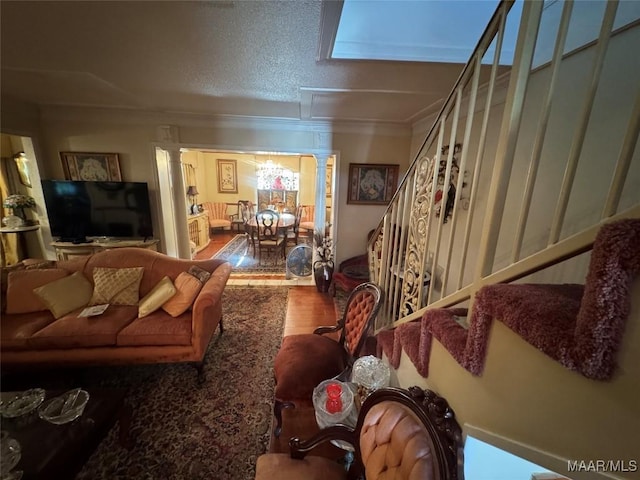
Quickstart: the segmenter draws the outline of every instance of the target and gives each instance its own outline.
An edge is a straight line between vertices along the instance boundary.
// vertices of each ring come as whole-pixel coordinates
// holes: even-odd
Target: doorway
[[[189,206],[194,200],[188,193],[189,186],[198,193],[196,203],[200,205],[206,202],[223,203],[227,205],[227,215],[236,214],[238,200],[251,200],[256,206],[260,203],[259,191],[265,190],[263,185],[259,185],[257,171],[265,165],[272,165],[275,171],[279,169],[290,171],[298,177],[297,184],[284,189],[296,205],[314,205],[318,204],[316,192],[319,185],[324,190],[326,209],[325,223],[333,228],[337,217],[336,204],[335,174],[337,163],[337,155],[328,156],[326,174],[322,182],[317,181],[317,161],[314,153],[246,151],[196,147],[181,147],[180,161],[183,166],[182,185],[173,187],[174,193],[188,200]],[[172,233],[165,230],[165,234],[174,238],[178,236],[187,238],[188,231],[186,223],[179,231]],[[161,196],[168,197],[173,190],[168,188],[160,188]],[[164,209],[165,200],[161,199],[165,218],[170,209]],[[172,224],[183,225],[176,219]],[[165,168],[158,163],[158,168]]]

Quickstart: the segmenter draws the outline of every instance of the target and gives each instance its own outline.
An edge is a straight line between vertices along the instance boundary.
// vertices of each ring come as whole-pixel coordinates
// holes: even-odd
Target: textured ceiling
[[[317,60],[322,19],[322,2],[309,0],[283,1],[232,1],[198,2],[177,1],[77,2],[0,1],[1,34],[1,94],[44,105],[107,107],[160,112],[271,117],[311,120],[352,120],[412,123],[428,110],[437,108],[439,100],[446,96],[460,73],[461,65],[399,62]]]

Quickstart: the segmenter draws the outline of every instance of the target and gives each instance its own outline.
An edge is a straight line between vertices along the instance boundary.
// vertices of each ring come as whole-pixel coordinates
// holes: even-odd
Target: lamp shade
[[[192,196],[198,195],[199,194],[196,186],[190,185],[192,186],[188,186],[187,193],[187,195]]]

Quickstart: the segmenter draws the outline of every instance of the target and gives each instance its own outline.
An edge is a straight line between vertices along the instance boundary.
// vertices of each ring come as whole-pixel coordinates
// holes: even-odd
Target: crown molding
[[[245,129],[265,131],[315,132],[397,136],[411,137],[411,126],[384,122],[358,121],[302,120],[284,118],[197,114],[185,113],[145,111],[130,109],[117,109],[93,107],[78,107],[40,106],[40,114],[43,122],[68,121],[79,121],[95,123],[114,123],[132,125],[175,125],[181,127],[198,127],[232,129]]]

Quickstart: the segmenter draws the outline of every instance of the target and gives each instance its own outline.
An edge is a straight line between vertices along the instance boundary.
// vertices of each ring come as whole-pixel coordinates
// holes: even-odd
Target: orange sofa
[[[138,318],[138,307],[134,305],[110,305],[104,313],[95,317],[78,317],[81,307],[56,320],[49,309],[26,313],[3,313],[0,322],[0,360],[3,371],[19,368],[43,366],[193,362],[201,374],[203,360],[210,341],[219,323],[222,334],[222,295],[231,270],[230,263],[214,259],[197,261],[177,259],[150,250],[135,248],[109,250],[67,261],[50,262],[49,268],[63,269],[70,274],[80,271],[93,286],[93,268],[98,267],[117,268],[144,267],[139,286],[139,295],[142,299],[166,275],[174,282],[180,273],[195,265],[211,273],[189,309],[177,317],[173,317],[160,308],[144,318]],[[44,275],[45,269],[38,269],[36,275]],[[3,277],[3,290],[7,282]]]

